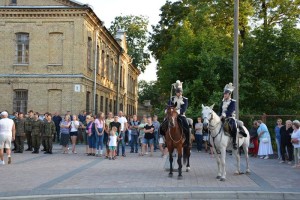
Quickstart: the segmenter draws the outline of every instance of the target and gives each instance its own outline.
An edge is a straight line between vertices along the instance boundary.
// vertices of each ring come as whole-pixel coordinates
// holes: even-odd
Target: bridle
[[[175,144],[178,143],[182,140],[183,136],[183,130],[181,130],[182,134],[181,132],[181,136],[179,140],[177,141],[174,140],[171,134],[171,131],[170,130],[173,126],[174,128],[176,124],[176,120],[174,120],[174,123],[172,127],[170,124],[170,120],[171,122],[170,118],[174,119],[172,118],[174,117],[168,117],[170,116],[167,117],[168,121],[168,131],[170,138]],[[177,115],[176,119],[178,117]],[[172,116],[172,113],[171,114]]]
[[[208,117],[206,117],[202,118],[207,120],[209,124],[208,123],[209,129],[208,127],[210,137],[213,139],[213,146],[218,154],[222,153],[216,148],[215,142],[215,138],[220,134],[222,129],[223,129],[223,123],[221,126],[218,132],[215,136],[212,136],[212,134],[210,132],[215,130],[216,129],[218,124],[222,122],[221,121],[216,124],[215,126],[216,127],[212,129],[213,126],[212,126],[210,122],[213,120],[213,115],[214,114],[210,113],[211,117],[209,120]],[[223,134],[222,133],[220,141],[221,139],[222,141],[222,138]]]

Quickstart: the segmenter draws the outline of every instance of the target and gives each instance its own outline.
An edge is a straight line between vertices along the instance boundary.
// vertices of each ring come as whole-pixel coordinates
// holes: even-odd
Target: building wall
[[[0,7],[0,40],[4,42],[0,46],[0,70],[0,90],[6,94],[0,101],[0,110],[14,111],[13,108],[14,90],[28,90],[28,99],[27,110],[32,109],[42,113],[47,111],[52,112],[58,111],[64,114],[68,109],[73,113],[78,113],[83,110],[86,110],[87,100],[87,92],[90,92],[89,105],[90,109],[88,111],[95,113],[102,111],[106,113],[110,111],[117,112],[114,106],[115,102],[123,103],[123,109],[126,115],[127,101],[131,104],[137,104],[137,93],[128,95],[128,90],[131,91],[128,87],[127,82],[128,72],[132,73],[130,76],[137,80],[139,72],[135,67],[130,64],[130,59],[127,54],[121,53],[121,49],[120,45],[101,24],[91,9],[86,8],[58,9],[54,8],[20,9],[20,5],[36,5],[40,6],[63,5],[74,4],[66,0],[59,1],[49,0],[41,0],[37,1],[33,0],[18,0],[18,9]],[[16,64],[16,33],[29,33],[29,64]],[[119,92],[118,91],[119,76],[118,71],[119,66],[123,67],[122,75],[125,80]],[[103,110],[100,110],[100,104],[101,96],[103,96]],[[9,1],[1,1],[0,5],[9,5]],[[96,82],[96,91],[94,91],[94,79]],[[95,68],[97,68],[96,73],[96,80],[95,78]],[[99,52],[97,53],[97,46],[99,46]],[[94,97],[98,98],[94,103]],[[104,57],[102,60],[102,53]]]

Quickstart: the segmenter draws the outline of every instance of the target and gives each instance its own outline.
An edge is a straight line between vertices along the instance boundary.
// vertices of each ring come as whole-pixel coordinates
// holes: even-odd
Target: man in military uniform
[[[43,137],[45,144],[45,150],[44,154],[52,154],[52,146],[53,138],[56,133],[56,128],[55,124],[52,120],[52,116],[49,112],[48,115],[45,117],[46,121],[44,121],[42,135],[43,133]]]
[[[32,135],[31,137],[32,128],[33,116],[34,118],[33,113],[33,111],[31,110],[27,113],[30,115],[26,118],[25,123],[25,131],[28,147],[26,150],[27,151],[32,151]]]
[[[24,149],[25,132],[25,122],[24,115],[21,111],[18,115],[18,117],[13,121],[15,121],[16,131],[16,141],[15,139],[16,148],[14,152],[15,153],[23,153]]]
[[[235,118],[235,105],[236,101],[230,97],[234,89],[234,87],[231,82],[224,87],[223,98],[222,102],[221,103],[219,111],[219,115],[221,118],[221,119],[223,123],[226,119],[231,129],[231,133],[230,133],[233,139],[233,149],[237,150],[236,136],[237,138],[237,126]],[[240,133],[245,137],[247,136],[241,129]]]
[[[41,134],[43,127],[43,123],[40,119],[39,121],[39,117],[38,113],[34,113],[34,120],[32,122],[32,133],[31,131],[32,139],[32,146],[34,150],[32,153],[38,154],[39,152],[41,140]]]
[[[171,97],[172,98],[168,101],[168,105],[176,105],[176,110],[178,113],[178,120],[185,136],[185,140],[184,145],[190,145],[190,136],[189,127],[188,123],[186,119],[185,113],[188,107],[188,98],[187,98],[182,95],[183,93],[182,84],[184,83],[177,80],[176,83],[172,84],[172,90],[175,89],[175,91],[176,95]],[[167,129],[167,125],[166,121],[168,120],[165,120],[162,124],[160,128],[160,134],[164,136]]]

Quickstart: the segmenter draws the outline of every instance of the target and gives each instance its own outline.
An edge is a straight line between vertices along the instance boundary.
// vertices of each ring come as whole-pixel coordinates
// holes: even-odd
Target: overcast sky
[[[100,19],[104,22],[106,27],[109,28],[111,23],[116,16],[127,15],[143,15],[149,17],[149,21],[150,25],[156,25],[160,18],[159,16],[160,12],[160,8],[165,4],[166,0],[77,0],[78,2],[85,3],[89,4]],[[157,79],[156,74],[156,62],[152,57],[151,63],[146,69],[145,73],[140,75],[139,80],[144,80],[149,81]]]

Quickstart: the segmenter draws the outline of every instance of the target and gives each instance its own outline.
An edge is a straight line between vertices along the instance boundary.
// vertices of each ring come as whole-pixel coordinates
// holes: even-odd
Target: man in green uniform
[[[43,127],[43,122],[40,120],[39,119],[38,113],[34,113],[34,118],[32,122],[32,133],[31,131],[32,139],[32,146],[34,150],[32,153],[38,154],[39,152],[41,140],[41,134]]]
[[[28,147],[29,148],[25,150],[27,151],[32,151],[32,138],[31,134],[32,130],[33,114],[33,111],[31,110],[27,113],[30,115],[26,118],[25,123],[25,132],[27,140]]]
[[[56,128],[55,124],[52,120],[52,116],[49,112],[48,114],[45,118],[46,120],[44,121],[42,135],[43,133],[43,138],[45,145],[45,150],[44,154],[52,154],[52,147],[53,137],[56,133]]]
[[[15,153],[23,153],[24,149],[25,132],[25,122],[24,115],[21,111],[18,115],[18,117],[13,121],[15,121],[16,133],[16,141],[15,139],[16,148],[14,152]]]

